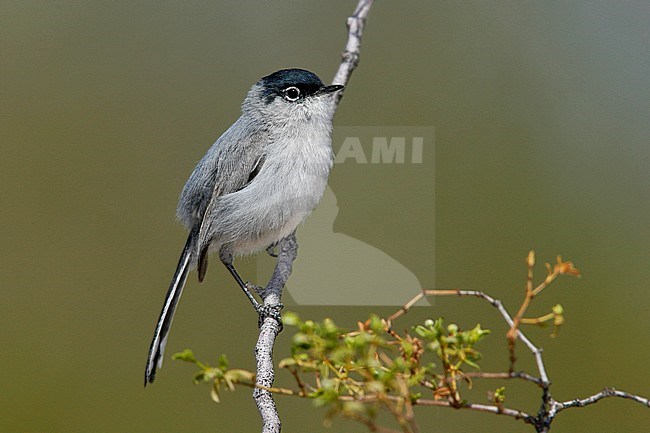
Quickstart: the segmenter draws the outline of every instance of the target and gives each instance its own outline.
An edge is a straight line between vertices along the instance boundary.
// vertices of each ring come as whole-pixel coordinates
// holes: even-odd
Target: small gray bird
[[[339,85],[325,86],[314,73],[300,69],[284,69],[267,76],[252,86],[243,103],[241,116],[212,146],[196,166],[181,193],[177,209],[177,216],[190,232],[172,280],[155,330],[148,357],[145,374],[145,385],[155,379],[156,369],[161,367],[163,355],[173,317],[189,272],[197,267],[199,281],[203,281],[207,269],[208,253],[217,252],[221,261],[228,269],[260,314],[263,311],[233,266],[233,256],[254,253],[273,245],[293,232],[307,217],[322,197],[333,162],[331,142],[332,121],[335,109],[334,95],[345,86]]]

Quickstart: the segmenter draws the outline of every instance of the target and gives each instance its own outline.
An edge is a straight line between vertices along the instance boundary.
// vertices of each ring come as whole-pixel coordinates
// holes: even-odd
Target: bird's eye
[[[284,91],[285,97],[285,99],[292,102],[298,100],[300,97],[300,90],[296,87],[291,86],[293,87],[289,87]]]

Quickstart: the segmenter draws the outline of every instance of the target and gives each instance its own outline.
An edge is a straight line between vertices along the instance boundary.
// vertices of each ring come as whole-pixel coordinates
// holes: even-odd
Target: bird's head
[[[264,77],[252,86],[243,104],[243,112],[271,124],[293,124],[300,122],[331,120],[335,108],[334,95],[343,89],[343,85],[324,85],[317,75],[309,71],[301,69],[284,69]]]

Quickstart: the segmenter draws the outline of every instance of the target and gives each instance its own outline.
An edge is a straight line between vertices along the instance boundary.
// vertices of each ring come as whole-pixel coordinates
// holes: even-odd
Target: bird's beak
[[[344,89],[345,86],[341,85],[331,85],[327,86],[324,86],[319,89],[317,93],[318,94],[330,94],[338,91]]]

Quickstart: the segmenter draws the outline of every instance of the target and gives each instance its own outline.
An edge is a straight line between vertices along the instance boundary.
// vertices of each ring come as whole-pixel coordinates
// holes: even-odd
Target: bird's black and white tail
[[[164,351],[175,310],[179,301],[190,270],[195,236],[192,232],[188,238],[166,296],[162,311],[157,323],[149,351],[145,373],[145,384],[154,382],[156,371],[162,364]]]

